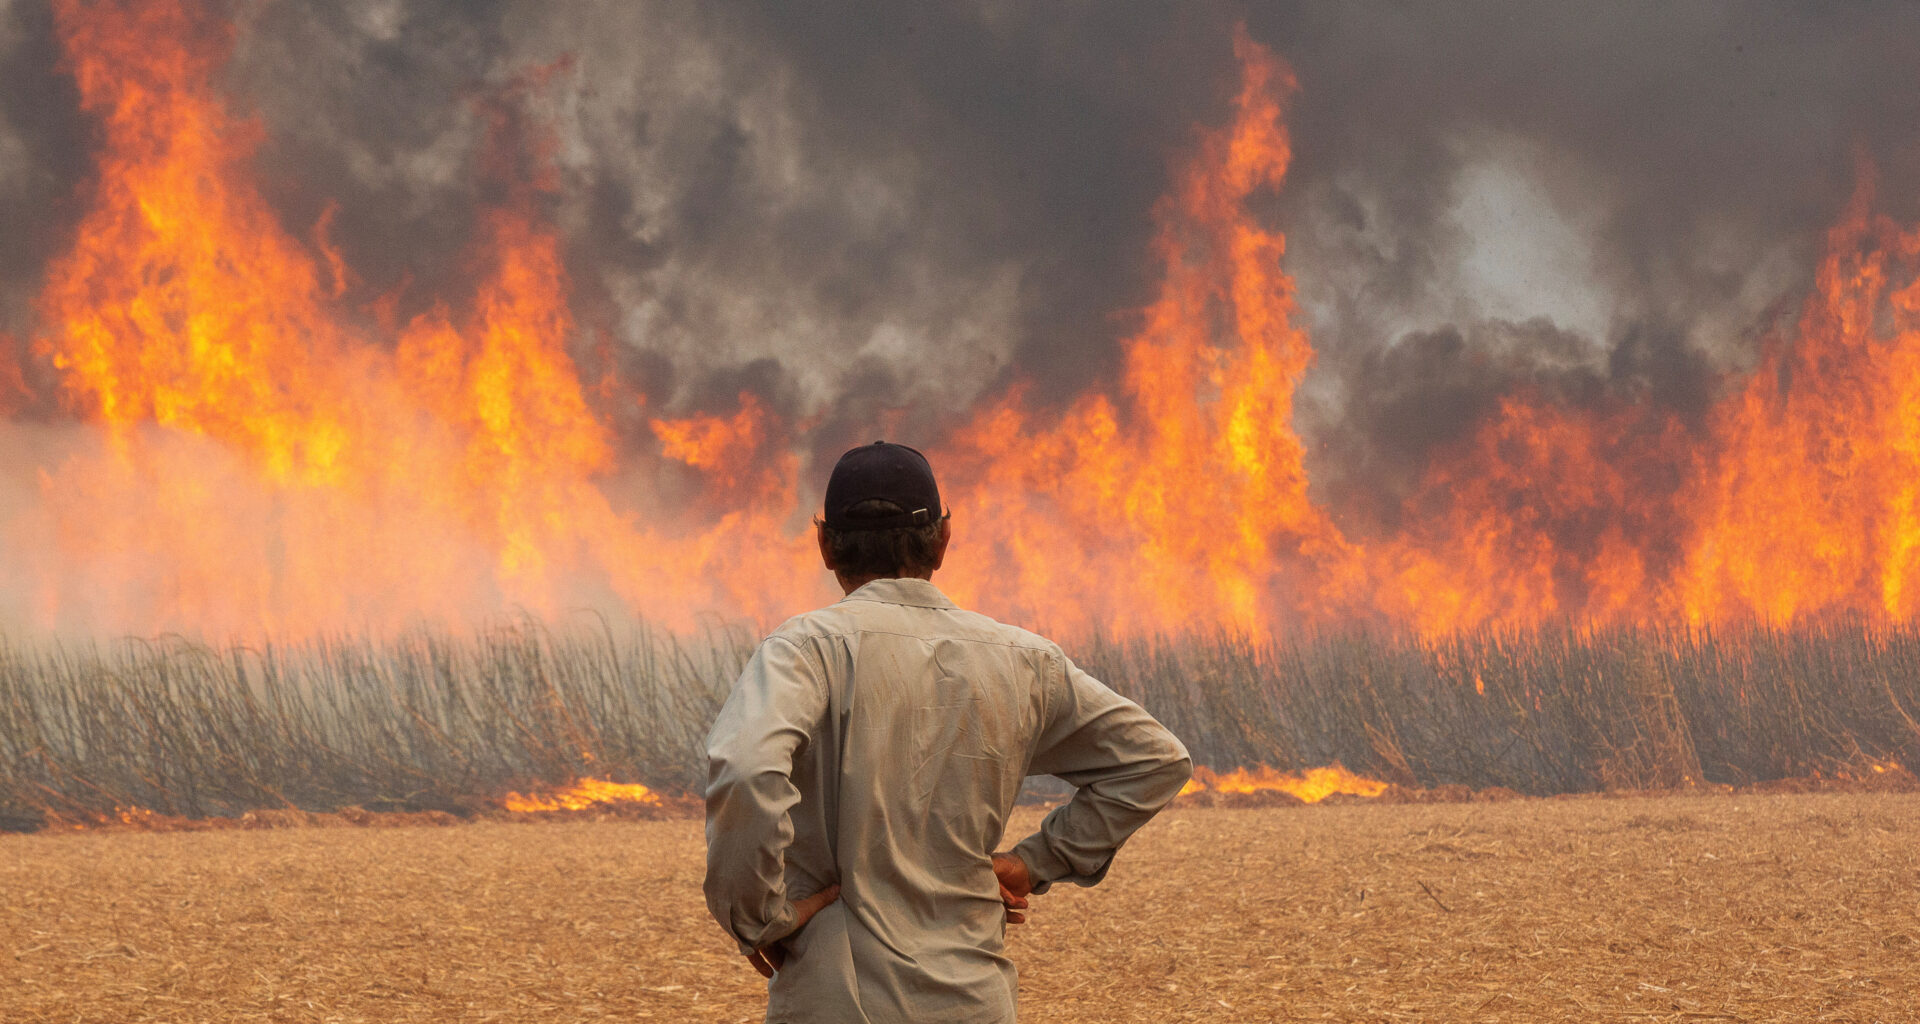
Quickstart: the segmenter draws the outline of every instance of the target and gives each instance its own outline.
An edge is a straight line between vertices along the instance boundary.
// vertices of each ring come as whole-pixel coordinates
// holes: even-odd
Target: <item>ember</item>
[[[1387,783],[1353,774],[1337,763],[1296,773],[1282,773],[1268,766],[1218,773],[1203,766],[1196,767],[1193,777],[1182,790],[1182,795],[1204,792],[1249,794],[1270,791],[1286,793],[1306,803],[1315,803],[1335,794],[1346,794],[1370,798],[1378,796],[1388,789]]]
[[[619,783],[595,779],[581,779],[570,786],[544,796],[537,795],[525,796],[516,792],[509,793],[501,802],[501,806],[509,811],[520,813],[567,810],[583,810],[597,805],[620,804],[636,804],[657,805],[662,802],[660,797],[644,785]]]

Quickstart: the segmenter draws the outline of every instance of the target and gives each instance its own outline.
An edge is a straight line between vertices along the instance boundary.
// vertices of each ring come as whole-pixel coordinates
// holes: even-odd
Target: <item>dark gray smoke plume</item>
[[[744,389],[813,431],[801,443],[818,458],[868,436],[887,415],[899,435],[927,439],[1016,378],[1034,380],[1033,401],[1055,404],[1107,381],[1154,283],[1151,208],[1201,126],[1223,121],[1236,80],[1231,28],[1238,20],[1297,69],[1293,172],[1271,208],[1320,358],[1300,418],[1320,491],[1354,507],[1389,506],[1435,446],[1459,438],[1512,387],[1548,385],[1568,402],[1629,393],[1696,416],[1725,372],[1748,365],[1772,314],[1806,288],[1822,239],[1866,161],[1880,170],[1880,207],[1907,220],[1920,215],[1920,7],[1908,4],[1335,5],[550,3],[543,0],[357,0],[320,4],[269,1],[235,7],[238,46],[225,83],[236,107],[263,120],[259,180],[293,232],[305,235],[334,202],[333,236],[358,276],[351,298],[396,297],[402,314],[463,296],[478,212],[505,186],[482,167],[490,102],[512,105],[552,132],[553,216],[567,237],[583,351],[604,335],[624,386],[646,398],[623,413],[636,452],[648,444],[643,416],[730,409]],[[89,167],[90,129],[63,74],[44,0],[13,0],[0,9],[0,329],[26,337],[40,271],[64,244]]]

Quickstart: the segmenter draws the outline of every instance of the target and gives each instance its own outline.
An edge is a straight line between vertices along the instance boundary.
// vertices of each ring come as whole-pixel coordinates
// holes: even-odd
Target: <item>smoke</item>
[[[651,363],[636,382],[653,406],[678,411],[734,401],[725,382],[770,359],[781,371],[769,397],[793,414],[825,416],[824,451],[865,434],[883,409],[911,410],[903,428],[924,433],[1013,374],[1040,376],[1050,397],[1066,399],[1113,364],[1117,313],[1137,303],[1151,270],[1149,209],[1165,183],[1166,163],[1233,71],[1230,59],[1179,87],[1189,102],[1152,109],[1138,65],[1166,35],[1164,21],[1091,10],[1053,13],[871,6],[690,9],[682,5],[394,3],[269,6],[247,24],[234,68],[235,92],[259,108],[271,132],[262,158],[282,184],[275,196],[292,223],[313,220],[326,197],[340,202],[336,239],[372,294],[402,285],[423,297],[455,290],[476,200],[473,165],[483,127],[471,111],[474,99],[531,68],[567,63],[532,99],[556,134],[557,216],[568,232],[583,322],[599,325]],[[1223,30],[1211,42],[1215,58],[1228,56]]]
[[[1448,443],[1488,408],[1491,395],[1557,378],[1562,399],[1647,398],[1690,419],[1702,411],[1724,373],[1749,367],[1784,303],[1806,291],[1825,230],[1845,204],[1862,160],[1878,168],[1888,211],[1911,218],[1920,189],[1920,100],[1911,87],[1920,12],[1898,5],[1608,5],[1603,7],[1482,4],[1442,8],[1330,5],[1251,9],[1252,30],[1296,64],[1303,86],[1291,120],[1298,158],[1277,215],[1290,231],[1289,260],[1322,362],[1305,431],[1329,455],[1315,481],[1381,492],[1404,486],[1430,446]]]
[[[1234,78],[1229,29],[1237,19],[1294,66],[1302,86],[1289,112],[1294,168],[1270,207],[1319,357],[1300,417],[1318,492],[1364,518],[1408,489],[1432,447],[1458,439],[1514,388],[1543,388],[1572,403],[1630,396],[1694,417],[1714,394],[1721,373],[1748,367],[1782,300],[1805,289],[1820,242],[1864,161],[1878,168],[1889,212],[1911,218],[1920,194],[1920,9],[1905,4],[1271,5],[1234,6],[542,3],[538,0],[355,0],[238,5],[228,92],[261,123],[260,179],[289,231],[314,238],[321,222],[355,274],[348,301],[404,319],[467,287],[478,216],[503,183],[484,169],[490,103],[517,104],[543,132],[556,179],[545,200],[567,239],[582,354],[601,350],[625,397],[610,412],[635,459],[649,458],[648,416],[732,410],[747,391],[789,424],[814,464],[880,430],[927,440],[1016,379],[1031,381],[1030,401],[1057,405],[1112,378],[1118,349],[1154,285],[1152,208],[1198,126],[1221,120]],[[90,127],[61,68],[43,0],[14,0],[0,9],[0,330],[25,338],[39,275],[73,226],[89,172]]]
[[[86,125],[77,115],[78,100],[71,81],[57,70],[58,47],[53,37],[51,14],[43,5],[12,2],[0,7],[0,332],[18,335],[31,327],[30,308],[41,266],[63,248],[80,211],[72,196],[73,186],[86,174]]]

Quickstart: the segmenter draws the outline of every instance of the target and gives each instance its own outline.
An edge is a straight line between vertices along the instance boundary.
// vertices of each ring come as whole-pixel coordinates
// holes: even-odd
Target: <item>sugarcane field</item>
[[[0,0],[0,1024],[696,1021],[795,1024],[1201,1022],[1920,1024],[1920,89],[1920,4],[1132,2],[433,0]]]

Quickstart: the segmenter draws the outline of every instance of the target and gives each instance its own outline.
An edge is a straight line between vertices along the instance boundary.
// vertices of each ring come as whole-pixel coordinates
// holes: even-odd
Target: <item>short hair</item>
[[[933,570],[942,527],[950,518],[950,511],[924,524],[873,530],[837,530],[816,519],[837,573],[855,577],[870,576],[880,577],[909,575]],[[878,499],[866,499],[848,507],[845,514],[848,519],[883,519],[903,514],[906,510],[895,502]]]

